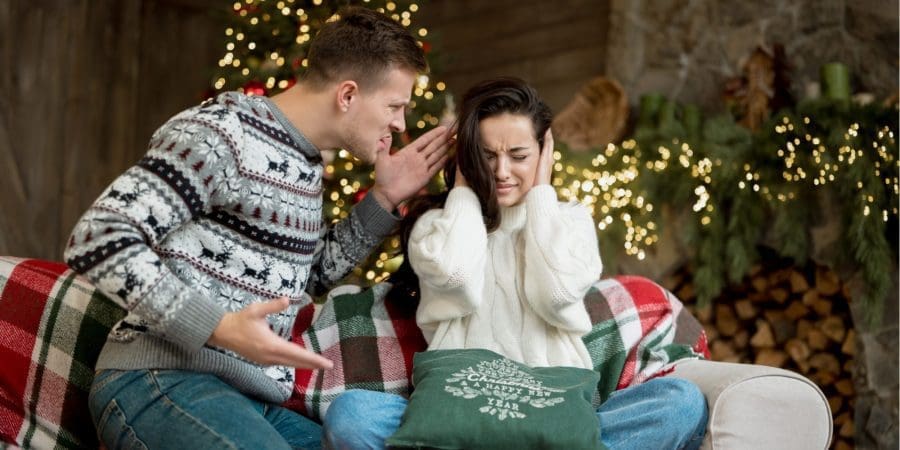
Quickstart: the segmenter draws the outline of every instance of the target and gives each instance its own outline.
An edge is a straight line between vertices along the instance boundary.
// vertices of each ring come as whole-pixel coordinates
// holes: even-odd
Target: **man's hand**
[[[375,183],[371,193],[386,211],[392,211],[403,201],[411,197],[421,190],[428,182],[443,166],[447,159],[447,151],[452,142],[452,133],[447,127],[441,126],[429,131],[402,149],[392,154],[387,150],[380,151],[376,156],[375,169]]]
[[[544,135],[544,143],[540,154],[536,172],[535,185],[551,184],[552,180],[553,167],[554,163],[553,156],[554,144],[552,132],[549,128]]]
[[[273,332],[266,319],[267,315],[285,310],[289,305],[288,299],[283,297],[274,300],[252,304],[239,311],[226,313],[214,331],[208,342],[209,344],[231,350],[250,360],[262,365],[280,365],[306,369],[330,369],[334,365],[331,361],[300,346],[287,341]]]

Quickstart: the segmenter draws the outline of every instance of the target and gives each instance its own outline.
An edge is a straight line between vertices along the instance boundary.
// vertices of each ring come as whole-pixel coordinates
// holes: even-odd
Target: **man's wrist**
[[[373,197],[378,203],[385,211],[392,212],[396,209],[398,204],[389,199],[378,187],[373,187],[370,193]]]

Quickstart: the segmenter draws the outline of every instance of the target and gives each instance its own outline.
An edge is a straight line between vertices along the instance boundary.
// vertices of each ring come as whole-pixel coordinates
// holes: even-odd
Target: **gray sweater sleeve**
[[[397,226],[399,219],[381,206],[369,192],[352,210],[348,217],[327,227],[322,227],[323,232],[316,247],[313,265],[307,285],[307,291],[314,296],[323,295],[369,255]]]
[[[167,235],[208,210],[209,199],[228,165],[234,163],[229,147],[239,142],[241,130],[237,119],[228,116],[226,110],[211,106],[188,110],[171,119],[154,134],[145,157],[115,180],[76,223],[64,256],[69,266],[89,279],[98,289],[124,308],[140,316],[139,326],[178,345],[191,353],[198,351],[205,343],[225,313],[223,307],[190,288],[164,264],[155,249]]]

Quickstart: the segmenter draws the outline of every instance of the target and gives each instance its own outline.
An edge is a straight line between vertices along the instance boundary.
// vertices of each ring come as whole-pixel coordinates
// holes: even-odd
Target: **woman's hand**
[[[544,140],[536,170],[535,185],[551,184],[552,180],[553,167],[554,163],[553,157],[554,145],[552,130],[548,128],[544,136]]]

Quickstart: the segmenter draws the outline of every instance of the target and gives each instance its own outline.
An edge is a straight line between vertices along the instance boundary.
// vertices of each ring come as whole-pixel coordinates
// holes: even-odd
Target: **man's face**
[[[392,133],[402,133],[405,129],[405,116],[416,74],[409,70],[393,68],[379,85],[360,90],[356,99],[350,105],[347,112],[347,127],[344,140],[348,151],[355,157],[369,164],[374,163],[377,153],[381,151],[389,151],[391,147]]]

